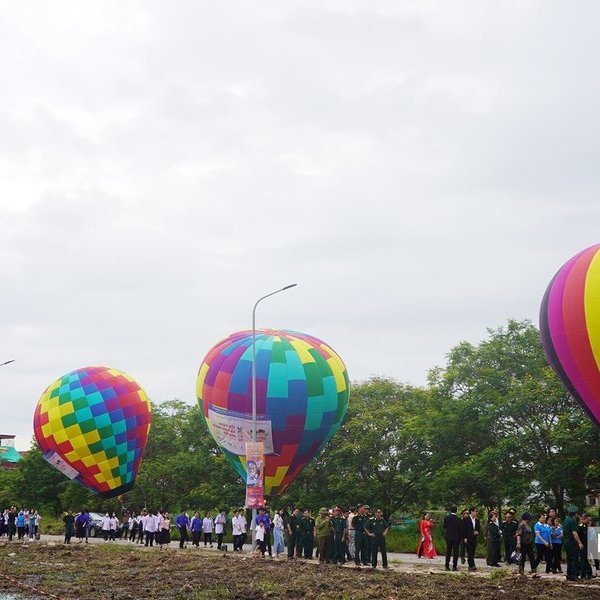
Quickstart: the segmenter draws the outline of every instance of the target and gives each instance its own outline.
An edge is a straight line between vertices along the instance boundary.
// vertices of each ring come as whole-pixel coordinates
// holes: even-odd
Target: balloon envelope
[[[282,330],[256,330],[256,372],[257,438],[265,443],[265,471],[264,490],[266,494],[279,494],[292,482],[294,478],[326,444],[341,424],[346,411],[349,395],[349,381],[347,371],[340,357],[321,340],[302,333]],[[201,364],[197,379],[197,397],[209,430],[238,473],[245,479],[245,442],[252,440],[252,331],[240,331],[217,343],[208,353]]]
[[[151,423],[151,410],[149,401],[144,391],[134,379],[121,371],[105,367],[86,367],[68,373],[55,381],[45,390],[36,407],[34,417],[34,431],[37,442],[46,459],[63,473],[104,498],[111,498],[131,489],[140,466]]]
[[[600,423],[600,244],[587,248],[569,260],[556,274],[548,286],[543,299],[540,314],[540,329],[543,347],[550,364],[567,389],[581,404],[598,426]]]

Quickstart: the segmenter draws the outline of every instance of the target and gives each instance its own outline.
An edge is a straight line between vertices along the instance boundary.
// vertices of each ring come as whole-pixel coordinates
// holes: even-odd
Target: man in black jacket
[[[469,511],[469,515],[462,520],[462,532],[461,534],[466,545],[468,556],[468,566],[470,571],[476,571],[475,560],[475,551],[480,531],[481,531],[480,524],[478,517],[478,511],[477,507],[470,507]]]
[[[445,567],[446,571],[450,571],[450,557],[452,554],[453,562],[452,570],[457,572],[457,567],[459,550],[462,534],[461,535],[462,526],[461,519],[456,515],[457,509],[456,505],[449,508],[449,514],[445,515],[443,523],[444,535],[446,542],[446,550]]]

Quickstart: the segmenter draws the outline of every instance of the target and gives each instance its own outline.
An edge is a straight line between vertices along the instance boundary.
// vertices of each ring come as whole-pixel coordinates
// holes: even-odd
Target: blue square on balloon
[[[286,414],[291,415],[306,414],[308,398],[307,397],[308,392],[307,385],[305,380],[290,380],[288,383],[288,391],[287,389],[288,398],[286,404]]]
[[[114,389],[110,387],[107,387],[100,392],[104,400],[115,398],[117,394],[116,393]]]
[[[232,375],[230,383],[229,390],[231,393],[246,394],[248,389],[248,384],[251,380],[252,372],[252,366],[250,362],[240,361],[237,365]]]

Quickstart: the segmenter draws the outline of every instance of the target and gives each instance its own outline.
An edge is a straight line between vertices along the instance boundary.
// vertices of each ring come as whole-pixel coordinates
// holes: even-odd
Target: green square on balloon
[[[75,413],[69,413],[69,414],[62,416],[61,420],[63,425],[65,429],[74,425],[77,423],[77,417]]]
[[[108,440],[103,440],[103,444],[105,453],[108,459],[111,459],[116,457],[117,456],[117,452],[115,446],[114,448],[114,443],[110,443],[110,441]]]
[[[74,395],[72,392],[71,397],[71,398],[74,408],[76,411],[84,408],[88,408],[88,404],[87,399],[83,396],[78,397],[74,397]]]
[[[314,363],[304,363],[304,369],[306,374],[307,392],[309,397],[317,396],[321,396],[323,393],[323,387],[320,372],[318,366]]]
[[[93,418],[79,422],[79,426],[80,428],[83,433],[88,433],[97,429],[96,424]]]
[[[98,432],[102,440],[110,437],[112,437],[113,433],[112,427],[113,426],[109,425],[98,429]]]

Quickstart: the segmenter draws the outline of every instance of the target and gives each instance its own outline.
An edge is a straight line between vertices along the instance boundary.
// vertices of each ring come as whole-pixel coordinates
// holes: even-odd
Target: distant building
[[[0,469],[10,469],[15,468],[18,462],[22,459],[22,455],[14,448],[14,435],[0,434]]]

